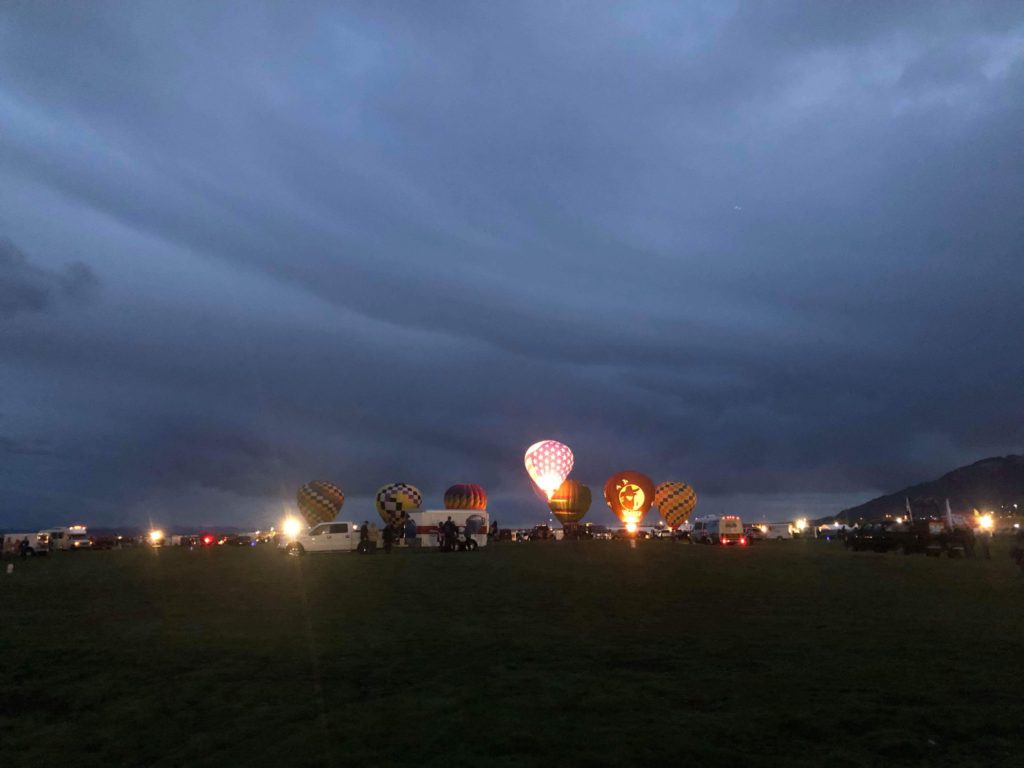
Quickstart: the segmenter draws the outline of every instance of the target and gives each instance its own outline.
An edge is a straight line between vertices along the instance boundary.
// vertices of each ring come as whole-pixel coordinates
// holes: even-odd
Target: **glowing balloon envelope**
[[[627,470],[614,474],[608,478],[604,487],[604,496],[607,504],[619,518],[628,530],[634,531],[654,500],[654,485],[650,478],[642,473],[632,470]]]
[[[379,513],[385,523],[390,523],[400,517],[402,512],[408,512],[419,508],[422,503],[422,494],[418,488],[406,483],[393,483],[381,487],[376,493],[376,506]]]
[[[569,479],[561,484],[549,501],[549,508],[554,516],[564,525],[579,522],[589,509],[592,501],[592,495],[589,487],[575,480]]]
[[[296,497],[299,511],[309,526],[331,521],[335,519],[344,502],[344,493],[340,487],[325,481],[313,481],[299,488]]]
[[[673,481],[666,481],[655,487],[654,504],[661,516],[670,527],[676,528],[687,521],[697,504],[697,497],[693,488],[685,483]]]
[[[524,459],[525,466],[532,480],[546,495],[549,500],[571,472],[574,460],[571,448],[557,441],[551,440],[543,440],[532,445],[527,449]]]
[[[482,486],[474,484],[457,484],[448,488],[444,495],[444,504],[446,509],[457,510],[487,510],[487,492]]]

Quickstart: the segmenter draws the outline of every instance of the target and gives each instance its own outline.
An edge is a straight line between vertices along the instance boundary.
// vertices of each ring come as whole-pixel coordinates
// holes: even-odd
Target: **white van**
[[[777,522],[775,523],[769,523],[761,524],[760,527],[764,535],[766,540],[783,540],[792,539],[792,527],[790,523],[786,522]]]
[[[720,544],[736,544],[743,545],[747,543],[743,530],[743,526],[741,518],[735,515],[726,515],[719,517],[712,517],[699,519],[694,522],[690,537],[695,543]]]

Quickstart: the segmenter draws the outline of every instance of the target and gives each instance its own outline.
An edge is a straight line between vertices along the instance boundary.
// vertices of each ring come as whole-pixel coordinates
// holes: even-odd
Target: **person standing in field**
[[[368,529],[368,521],[365,521],[360,528],[358,552],[366,553],[368,549],[369,532]]]
[[[991,560],[991,542],[992,532],[987,530],[981,529],[977,535],[977,543],[982,557],[987,560]]]
[[[450,515],[444,525],[444,547],[445,551],[454,551],[456,535],[456,527]]]
[[[418,531],[415,521],[410,517],[406,518],[404,534],[407,546],[413,546],[418,541],[417,536]]]
[[[383,545],[386,555],[391,553],[393,539],[395,535],[395,530],[390,524],[385,526],[383,533]]]
[[[1017,532],[1015,545],[1011,550],[1011,557],[1018,566],[1021,576],[1024,577],[1024,529]]]

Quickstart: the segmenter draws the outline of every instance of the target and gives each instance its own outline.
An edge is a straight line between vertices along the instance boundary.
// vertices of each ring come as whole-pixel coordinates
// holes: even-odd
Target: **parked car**
[[[849,545],[855,552],[862,551],[888,552],[899,547],[903,541],[898,531],[892,530],[896,523],[888,520],[866,522],[855,530],[849,538]]]
[[[953,558],[973,555],[975,535],[972,529],[959,527],[951,529],[942,521],[925,519],[906,522],[886,520],[868,522],[848,534],[847,542],[854,551],[873,551],[878,552],[901,551],[905,554],[924,553],[929,556],[938,557],[944,553]]]

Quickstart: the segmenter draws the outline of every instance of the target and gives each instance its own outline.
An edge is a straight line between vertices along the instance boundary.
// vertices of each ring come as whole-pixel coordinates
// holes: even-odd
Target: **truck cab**
[[[308,553],[355,551],[358,547],[359,541],[359,529],[354,522],[333,521],[314,525],[306,531],[291,538],[285,538],[280,541],[278,547],[289,555],[298,556]]]

